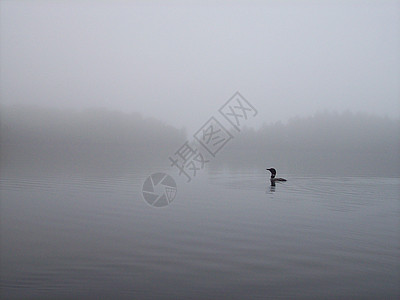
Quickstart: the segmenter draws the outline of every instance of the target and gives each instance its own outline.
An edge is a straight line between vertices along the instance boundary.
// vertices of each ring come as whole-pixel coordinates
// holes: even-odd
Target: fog
[[[185,141],[193,139],[191,135],[180,129],[175,128],[155,119],[145,118],[137,113],[124,113],[102,109],[90,109],[82,111],[63,110],[35,107],[14,106],[2,107],[1,128],[1,159],[3,171],[23,169],[71,172],[86,172],[107,173],[111,171],[121,174],[130,170],[154,167],[164,168],[169,167],[168,157],[173,155]],[[282,172],[308,176],[318,174],[348,176],[400,176],[400,141],[400,122],[386,118],[363,114],[343,113],[329,113],[325,112],[306,118],[295,118],[284,124],[283,122],[266,123],[259,129],[244,127],[239,134],[230,129],[234,139],[227,144],[215,158],[209,157],[207,168],[217,169],[224,168],[246,168],[264,171],[265,167],[274,166]]]
[[[193,135],[237,90],[258,110],[257,117],[247,121],[246,126],[209,166],[214,168],[243,165],[258,168],[273,165],[284,172],[386,175],[398,175],[398,155],[400,80],[400,13],[398,1],[323,1],[305,1],[300,3],[293,1],[207,1],[203,2],[89,1],[70,2],[64,1],[1,1],[0,63],[1,128],[2,165],[7,168],[19,165],[26,168],[45,165],[71,169],[124,170],[147,162],[168,164],[168,157],[186,140],[192,139]]]
[[[286,124],[278,122],[262,126],[259,130],[248,128],[244,130],[232,147],[227,147],[226,151],[218,161],[221,165],[235,162],[237,166],[253,165],[259,168],[263,166],[275,166],[285,172],[302,175],[334,175],[343,177],[350,176],[400,176],[400,142],[398,138],[400,134],[400,122],[381,117],[359,113],[355,114],[349,112],[339,113],[332,113],[324,112],[305,118],[293,118]]]
[[[400,94],[400,0],[170,0],[101,0],[60,1],[40,0],[1,0],[0,9],[0,299],[199,299],[400,299],[399,274]],[[270,180],[267,168],[273,167],[284,180]]]
[[[38,105],[63,109],[82,109],[98,107],[130,113],[139,112],[145,117],[153,117],[178,128],[185,127],[189,133],[196,129],[238,89],[259,110],[259,117],[250,125],[259,128],[265,122],[285,122],[294,117],[309,117],[321,111],[364,113],[399,119],[400,79],[400,23],[399,1],[168,1],[18,1],[1,1],[0,53],[1,77],[0,95],[2,104]]]
[[[86,170],[98,172],[107,172],[114,170],[119,172],[128,170],[134,167],[143,166],[143,163],[154,164],[162,160],[167,153],[172,151],[185,137],[185,133],[154,119],[144,118],[138,113],[125,114],[120,112],[101,109],[90,109],[79,112],[72,110],[58,110],[50,108],[16,106],[18,107],[2,107],[1,129],[2,163],[5,169],[29,168],[47,170],[51,169],[66,172],[76,171],[81,172]]]

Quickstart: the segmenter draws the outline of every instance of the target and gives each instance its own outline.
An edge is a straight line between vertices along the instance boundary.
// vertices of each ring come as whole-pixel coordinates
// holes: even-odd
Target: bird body
[[[267,168],[269,169],[265,169],[271,172],[271,178],[270,176],[271,185],[275,185],[275,182],[283,182],[287,181],[287,180],[283,178],[279,178],[275,177],[276,175],[276,170],[273,168]]]

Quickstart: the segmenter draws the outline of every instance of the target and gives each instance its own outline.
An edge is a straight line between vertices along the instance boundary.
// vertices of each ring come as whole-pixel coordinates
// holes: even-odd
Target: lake
[[[167,207],[155,208],[144,202],[141,189],[145,179],[152,172],[143,170],[110,175],[68,173],[64,174],[1,174],[1,299],[252,299],[280,298],[285,299],[398,299],[400,295],[400,262],[399,258],[400,240],[399,178],[301,176],[290,174],[280,174],[289,180],[271,188],[264,170],[206,170],[188,184],[172,170],[167,170],[177,181],[177,196]]]

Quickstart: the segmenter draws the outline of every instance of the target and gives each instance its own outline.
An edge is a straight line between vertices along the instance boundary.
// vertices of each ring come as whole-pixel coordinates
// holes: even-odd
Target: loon
[[[269,169],[265,169],[271,172],[271,178],[270,176],[271,185],[275,186],[275,182],[280,181],[287,181],[286,179],[282,178],[278,178],[274,177],[276,176],[276,170],[273,168],[267,168]]]

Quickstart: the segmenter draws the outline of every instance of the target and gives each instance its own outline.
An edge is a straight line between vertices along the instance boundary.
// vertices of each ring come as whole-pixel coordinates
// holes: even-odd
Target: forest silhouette
[[[47,168],[76,170],[90,168],[99,171],[106,169],[125,170],[145,165],[168,165],[168,156],[172,155],[187,140],[193,139],[183,129],[179,129],[152,118],[146,118],[137,113],[126,113],[96,108],[78,111],[29,106],[3,106],[1,117],[1,163],[3,171],[15,168]],[[243,127],[240,133],[236,132],[234,137],[208,165],[212,168],[254,168],[263,170],[267,167],[276,167],[280,172],[306,175],[319,174],[332,174],[344,176],[400,176],[400,161],[399,157],[400,141],[400,124],[398,120],[359,113],[336,113],[322,112],[306,118],[294,117],[286,123],[279,122],[266,124],[257,129]]]

